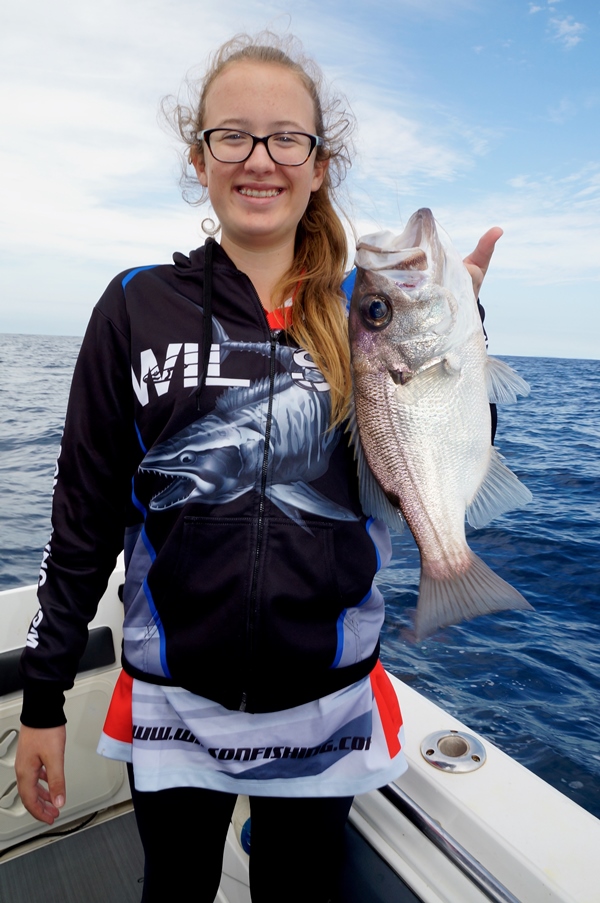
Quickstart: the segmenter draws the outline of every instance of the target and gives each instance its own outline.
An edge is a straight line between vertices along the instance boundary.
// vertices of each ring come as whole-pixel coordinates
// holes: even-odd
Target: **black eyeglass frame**
[[[206,144],[213,158],[219,162],[235,164],[246,162],[250,157],[259,143],[263,143],[270,158],[276,165],[285,166],[300,166],[306,163],[316,147],[324,146],[324,140],[319,136],[297,131],[279,131],[266,136],[260,137],[254,135],[244,130],[238,129],[229,129],[221,127],[201,130],[197,135],[198,139]],[[243,159],[234,161],[225,161],[217,158],[210,144],[210,136],[217,131],[228,131],[242,135],[246,135],[252,139],[252,146],[249,152]],[[281,135],[301,135],[310,139],[310,149],[305,159],[299,163],[281,163],[274,158],[268,146],[269,139]]]

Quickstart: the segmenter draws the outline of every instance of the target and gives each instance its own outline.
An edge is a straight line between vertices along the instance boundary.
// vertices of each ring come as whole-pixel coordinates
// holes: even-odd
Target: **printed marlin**
[[[265,447],[265,409],[269,402],[270,382],[267,378],[255,382],[247,388],[230,388],[218,398],[213,411],[195,421],[174,436],[151,449],[140,464],[140,471],[158,473],[171,479],[170,484],[150,500],[150,509],[158,511],[184,505],[193,500],[208,504],[225,504],[252,490],[260,491],[260,467]],[[269,460],[272,470],[265,495],[291,520],[306,529],[301,512],[347,521],[357,520],[354,513],[330,500],[309,485],[327,471],[331,455],[339,440],[339,430],[329,430],[330,396],[326,382],[310,358],[302,350],[277,345],[276,353],[286,372],[275,375],[273,412],[269,440]],[[267,343],[242,343],[229,340],[219,324],[221,361],[233,350],[253,352],[268,356],[272,347]]]

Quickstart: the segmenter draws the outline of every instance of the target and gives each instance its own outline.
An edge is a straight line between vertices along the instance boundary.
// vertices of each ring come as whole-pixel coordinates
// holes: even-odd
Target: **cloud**
[[[470,156],[465,147],[451,147],[457,142],[449,142],[442,129],[430,126],[424,118],[419,118],[392,110],[387,106],[375,106],[367,101],[361,101],[355,108],[359,123],[358,144],[361,179],[375,179],[384,186],[391,184],[400,185],[404,182],[408,183],[414,179],[439,180],[453,180],[459,171],[471,166]]]
[[[451,211],[456,223],[452,230],[453,239],[458,243],[463,239],[466,247],[477,238],[472,233],[468,239],[464,231],[468,223],[500,224],[506,230],[494,260],[494,269],[506,276],[516,276],[532,285],[547,285],[557,283],[578,283],[586,281],[600,281],[600,259],[596,250],[600,245],[600,164],[594,163],[558,178],[544,173],[516,175],[507,182],[508,190],[491,194],[474,205]]]
[[[398,92],[384,91],[373,85],[366,90],[363,83],[362,99],[352,104],[358,121],[357,153],[347,184],[343,205],[353,219],[362,221],[361,231],[375,231],[401,221],[415,202],[420,203],[439,194],[441,187],[464,183],[465,178],[476,169],[479,158],[487,154],[490,145],[497,141],[500,133],[468,121],[437,104],[428,104],[418,98],[398,97]],[[365,217],[371,216],[368,229]]]
[[[574,103],[570,99],[564,98],[555,106],[548,108],[547,116],[547,120],[560,126],[577,114],[577,109]]]
[[[547,29],[553,42],[562,44],[565,49],[570,50],[582,41],[584,32],[587,31],[587,26],[580,22],[575,21],[574,17],[570,15],[566,15],[561,17],[556,16],[556,5],[563,0],[549,0],[546,7],[532,2],[529,3],[529,14],[536,14],[541,12],[545,12],[552,15],[548,20]]]
[[[573,16],[567,16],[563,18],[551,18],[549,25],[552,36],[552,40],[561,44],[567,49],[571,49],[581,42],[583,33],[587,30],[587,26],[574,20]]]

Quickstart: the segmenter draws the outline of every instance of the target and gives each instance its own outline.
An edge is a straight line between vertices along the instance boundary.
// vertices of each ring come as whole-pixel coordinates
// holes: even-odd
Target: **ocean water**
[[[523,358],[504,358],[532,385],[530,397],[500,409],[496,444],[510,467],[534,493],[533,503],[500,518],[481,531],[468,529],[469,544],[494,570],[520,590],[535,607],[535,612],[505,612],[445,629],[417,645],[406,637],[416,602],[419,576],[418,552],[408,530],[393,537],[394,561],[378,578],[388,605],[382,640],[382,659],[393,673],[473,728],[599,818],[600,812],[600,361]],[[23,335],[0,336],[0,589],[36,582],[43,547],[48,538],[52,482],[71,376],[80,342],[78,338]]]

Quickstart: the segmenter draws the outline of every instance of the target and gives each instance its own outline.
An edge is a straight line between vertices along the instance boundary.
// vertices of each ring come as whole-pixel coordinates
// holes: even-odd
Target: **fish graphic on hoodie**
[[[148,452],[139,466],[140,472],[155,472],[169,479],[169,484],[150,500],[150,510],[160,511],[184,505],[191,501],[209,504],[225,504],[252,490],[260,491],[260,483],[256,478],[256,462],[263,459],[266,441],[270,443],[269,456],[274,469],[266,494],[272,503],[297,524],[307,530],[302,517],[302,511],[336,520],[358,520],[352,512],[328,499],[309,485],[327,472],[331,454],[339,441],[340,430],[329,430],[330,396],[328,383],[304,350],[277,344],[275,354],[286,371],[275,375],[272,394],[278,397],[278,417],[264,417],[264,407],[269,403],[271,388],[269,377],[255,381],[248,387],[232,387],[218,397],[213,412],[200,418]],[[267,343],[233,342],[226,337],[221,326],[217,324],[222,337],[221,346],[224,355],[233,350],[270,355],[271,346]]]

